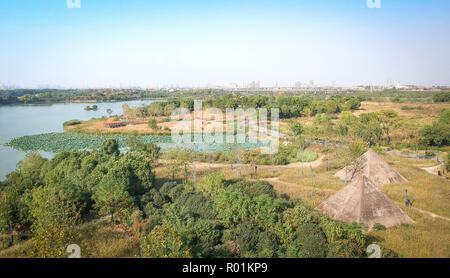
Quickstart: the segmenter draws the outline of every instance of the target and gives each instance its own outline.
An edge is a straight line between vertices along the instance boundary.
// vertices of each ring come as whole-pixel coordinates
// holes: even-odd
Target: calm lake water
[[[106,109],[113,109],[113,115],[118,114],[122,114],[122,105],[126,103],[131,106],[148,105],[155,101],[147,100],[149,101],[131,101],[108,103],[61,103],[45,105],[28,105],[0,106],[0,180],[4,180],[7,174],[14,170],[18,162],[24,158],[27,153],[5,146],[11,139],[27,135],[55,132],[63,132],[62,123],[71,119],[88,120],[92,118],[97,118],[108,115]],[[85,111],[84,108],[88,105],[95,105],[99,106],[97,111]],[[54,154],[41,152],[44,157],[51,158]]]

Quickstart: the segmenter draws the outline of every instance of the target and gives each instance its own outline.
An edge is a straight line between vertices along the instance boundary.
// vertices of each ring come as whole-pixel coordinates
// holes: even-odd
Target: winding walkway
[[[437,175],[436,170],[440,168],[441,167],[443,166],[441,165],[437,165],[435,166],[423,168],[420,168],[431,174],[436,175]]]

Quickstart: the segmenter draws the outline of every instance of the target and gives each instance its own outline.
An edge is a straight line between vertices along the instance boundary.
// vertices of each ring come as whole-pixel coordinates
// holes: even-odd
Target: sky
[[[450,85],[450,0],[380,0],[381,8],[369,8],[365,0],[252,0],[205,0],[201,1],[173,0],[80,0],[81,8],[68,8],[67,0],[1,0],[0,5],[0,85],[12,85],[28,88],[40,86],[59,86],[75,88],[132,86],[149,87],[177,85],[184,86],[244,84],[258,79],[263,86],[292,86],[296,81],[305,82],[313,81],[317,84],[341,86],[364,84],[384,85],[398,83],[430,86],[435,85]]]

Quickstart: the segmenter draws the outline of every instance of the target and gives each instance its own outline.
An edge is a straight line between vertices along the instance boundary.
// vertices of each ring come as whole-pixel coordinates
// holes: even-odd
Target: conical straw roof
[[[415,222],[406,214],[391,200],[366,176],[359,176],[348,185],[326,200],[317,207],[318,210],[326,214],[332,219],[352,223],[352,222],[363,223],[371,228],[375,223],[379,223],[387,227],[405,224],[411,224]]]
[[[358,177],[364,175],[367,177],[377,185],[396,183],[407,182],[406,178],[397,172],[374,151],[370,149],[360,157],[353,162],[352,164],[337,172],[334,176],[338,177],[344,181],[347,175],[347,181],[349,182]]]

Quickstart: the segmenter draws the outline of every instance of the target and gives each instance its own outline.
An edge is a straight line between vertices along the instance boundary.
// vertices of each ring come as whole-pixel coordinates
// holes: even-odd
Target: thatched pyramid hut
[[[332,219],[350,223],[354,222],[367,224],[371,229],[375,223],[379,223],[387,227],[403,224],[411,224],[415,222],[406,214],[391,200],[366,176],[359,176],[348,185],[326,200],[317,207],[318,210],[328,215]]]
[[[377,185],[396,183],[407,182],[406,178],[405,178],[396,171],[375,152],[371,149],[370,149],[351,164],[336,173],[334,176],[338,177],[343,180],[345,180],[347,176],[347,181],[349,182],[356,178],[364,175],[369,178]]]

